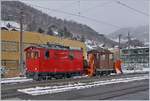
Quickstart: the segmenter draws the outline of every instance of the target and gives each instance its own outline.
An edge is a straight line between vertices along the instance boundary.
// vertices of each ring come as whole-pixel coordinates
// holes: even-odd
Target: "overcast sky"
[[[50,15],[51,16],[64,19],[77,21],[77,22],[88,25],[89,26],[101,34],[107,34],[112,32],[120,28],[125,27],[134,27],[148,24],[148,16],[145,15],[135,11],[116,3],[116,0],[24,0],[25,3],[29,3],[33,5],[32,6]],[[142,12],[144,12],[148,14],[149,6],[149,0],[118,0],[125,4]],[[63,12],[72,13],[76,15],[80,15],[78,16],[68,15],[69,14],[60,13],[63,11]],[[84,16],[89,18],[91,19],[88,19],[80,17],[78,17],[80,16]],[[42,7],[49,8],[49,10],[48,9],[40,8]],[[110,23],[108,24],[106,24],[102,22]],[[58,10],[59,11],[54,11],[54,10]],[[53,9],[53,11],[51,10],[50,9]],[[41,7],[36,7],[39,6]]]

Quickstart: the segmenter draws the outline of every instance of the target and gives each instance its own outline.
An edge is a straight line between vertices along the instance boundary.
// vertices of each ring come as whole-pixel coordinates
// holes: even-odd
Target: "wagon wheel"
[[[41,80],[41,77],[37,74],[39,73],[35,73],[34,77],[33,78],[34,80],[39,81]]]

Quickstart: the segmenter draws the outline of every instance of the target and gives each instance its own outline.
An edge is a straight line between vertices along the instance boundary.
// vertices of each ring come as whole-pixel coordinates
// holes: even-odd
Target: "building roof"
[[[4,30],[4,28],[9,30],[13,30],[18,31],[20,30],[20,24],[17,23],[13,21],[1,21],[1,28],[3,28]]]
[[[112,52],[106,49],[102,48],[98,47],[100,48],[98,48],[94,50],[88,51],[88,53],[94,52],[95,53],[108,54],[114,54]]]
[[[123,50],[130,50],[143,49],[149,49],[149,47],[136,47],[132,48],[128,48],[130,49],[126,48],[122,49]]]

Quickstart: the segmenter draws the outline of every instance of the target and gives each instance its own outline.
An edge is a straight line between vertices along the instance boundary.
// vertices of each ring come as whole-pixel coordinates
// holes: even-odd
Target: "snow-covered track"
[[[12,78],[2,78],[1,80],[1,84],[7,84],[10,83],[8,84],[13,83],[21,83],[29,81],[32,81],[32,79],[28,79],[25,77],[16,77]]]
[[[148,76],[140,76],[136,77],[132,77],[128,78],[129,77],[124,78],[120,78],[108,80],[100,81],[91,82],[83,83],[77,83],[64,85],[58,86],[50,86],[38,87],[37,85],[37,87],[22,89],[18,89],[19,92],[25,93],[31,95],[40,95],[49,94],[62,92],[69,91],[77,89],[78,91],[78,89],[82,89],[94,87],[102,85],[105,85],[117,83],[129,82],[143,80],[148,79]]]
[[[1,92],[2,98],[3,99],[15,96],[22,94],[23,93],[20,93],[16,90],[20,89],[24,89],[33,87],[50,86],[60,86],[69,84],[82,83],[92,82],[101,81],[109,80],[113,79],[124,78],[129,77],[127,78],[134,77],[148,75],[148,73],[133,73],[135,74],[131,74],[115,75],[108,76],[98,77],[99,76],[88,78],[78,78],[72,79],[74,78],[62,79],[55,80],[41,81],[33,81],[20,83],[11,85],[7,84],[2,84],[1,87],[2,94]]]

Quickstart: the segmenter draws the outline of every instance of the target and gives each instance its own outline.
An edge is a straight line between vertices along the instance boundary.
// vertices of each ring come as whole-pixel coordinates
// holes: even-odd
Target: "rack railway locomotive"
[[[56,79],[60,78],[64,78],[69,77],[76,75],[86,75],[91,76],[98,75],[109,74],[115,72],[115,62],[113,58],[113,53],[107,50],[92,50],[88,52],[87,53],[87,60],[84,60],[83,52],[82,49],[72,49],[69,47],[58,45],[53,44],[49,44],[47,45],[31,46],[26,48],[25,50],[26,54],[26,75],[28,78],[32,78],[36,80],[47,79],[56,78]]]
[[[45,79],[53,77],[55,78],[70,77],[73,75],[78,75],[83,73],[83,54],[82,50],[72,49],[72,50],[68,47],[57,45],[44,45],[42,46],[31,46],[25,49],[26,53],[26,73],[27,77],[31,77],[35,79]]]

